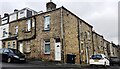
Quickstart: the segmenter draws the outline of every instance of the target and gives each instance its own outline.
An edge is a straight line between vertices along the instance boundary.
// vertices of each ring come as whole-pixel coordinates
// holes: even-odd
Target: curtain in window
[[[44,30],[49,30],[50,28],[50,16],[45,16],[44,26]]]

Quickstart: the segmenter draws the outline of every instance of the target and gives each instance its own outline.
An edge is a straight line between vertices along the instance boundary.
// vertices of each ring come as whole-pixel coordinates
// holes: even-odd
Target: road
[[[1,69],[120,69],[120,66],[114,65],[116,66],[111,66],[106,68],[101,66],[96,66],[92,67],[88,65],[89,66],[84,65],[84,66],[73,64],[67,64],[53,63],[44,62],[38,61],[40,62],[34,62],[20,63],[7,63],[3,62],[2,64],[0,61]]]

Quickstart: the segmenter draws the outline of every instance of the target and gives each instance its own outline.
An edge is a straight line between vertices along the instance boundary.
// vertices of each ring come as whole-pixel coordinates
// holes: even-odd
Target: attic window
[[[21,11],[20,14],[23,14],[24,12],[25,11]]]

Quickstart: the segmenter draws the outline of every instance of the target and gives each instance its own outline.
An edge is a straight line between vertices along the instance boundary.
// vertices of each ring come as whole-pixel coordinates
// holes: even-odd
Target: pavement
[[[38,65],[41,67],[47,66],[48,67],[57,67],[55,66],[64,67],[86,67],[90,65],[88,64],[72,64],[64,63],[54,62],[42,61],[28,61],[29,64],[35,65],[39,66]]]
[[[0,62],[0,65],[2,65],[2,68],[0,69],[120,69],[120,66],[111,66],[106,68],[99,66],[101,67],[96,66],[98,67],[94,66],[96,67],[92,67],[88,64],[69,64],[65,63],[53,62],[43,61],[33,60],[35,61],[31,60],[33,61],[30,60],[25,63],[10,63]]]

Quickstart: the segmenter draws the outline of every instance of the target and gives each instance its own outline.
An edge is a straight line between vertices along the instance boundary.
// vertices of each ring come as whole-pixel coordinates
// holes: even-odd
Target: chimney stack
[[[14,12],[18,12],[18,9],[15,9]]]
[[[51,11],[56,9],[56,4],[54,3],[50,0],[51,1],[46,4],[46,9],[47,11]]]
[[[4,17],[8,17],[10,15],[8,13],[4,13]]]

